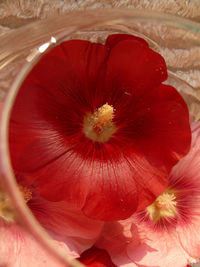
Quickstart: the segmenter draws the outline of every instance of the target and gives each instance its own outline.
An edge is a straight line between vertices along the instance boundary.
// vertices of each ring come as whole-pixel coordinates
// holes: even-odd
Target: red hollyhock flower
[[[86,266],[95,267],[116,267],[116,265],[112,262],[110,257],[106,250],[95,248],[97,247],[93,247],[87,250],[82,253],[80,259],[79,257],[79,261],[86,265]]]
[[[139,210],[150,204],[166,187],[168,183],[168,174],[173,165],[189,151],[191,137],[187,106],[179,94],[173,87],[161,84],[167,77],[166,65],[163,58],[157,53],[153,51],[143,39],[129,35],[117,35],[108,36],[105,45],[81,40],[73,40],[65,42],[54,48],[41,59],[28,75],[21,87],[11,114],[10,133],[9,137],[11,158],[14,169],[25,177],[31,183],[36,183],[40,195],[51,201],[57,201],[66,200],[76,205],[88,216],[95,219],[110,220],[123,219],[131,215],[135,210]]]

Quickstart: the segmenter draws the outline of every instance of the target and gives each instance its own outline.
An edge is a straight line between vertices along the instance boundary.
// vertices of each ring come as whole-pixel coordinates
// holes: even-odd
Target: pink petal
[[[39,245],[37,241],[35,241],[33,237],[20,226],[14,223],[10,223],[8,224],[1,221],[0,230],[0,266],[8,266],[17,267],[21,266],[38,267],[44,266],[51,267],[60,267],[65,266],[59,264],[48,252]],[[64,248],[62,243],[56,241],[55,243],[59,249]]]
[[[199,257],[200,253],[200,238],[199,234],[200,220],[200,214],[196,219],[196,225],[195,223],[191,223],[191,225],[179,227],[177,227],[177,231],[179,239],[180,244],[185,251],[192,257]]]
[[[186,204],[180,207],[180,211],[182,212],[183,216],[183,220],[178,223],[176,229],[178,235],[180,244],[187,253],[193,257],[199,257],[200,253],[200,237],[199,233],[200,219],[200,181],[199,177],[200,169],[200,123],[192,123],[192,144],[190,152],[173,168],[170,177],[170,184],[179,185],[179,190],[181,190],[183,195],[182,197]]]
[[[127,249],[127,253],[130,258],[137,264],[154,267],[167,267],[171,266],[182,267],[186,266],[191,260],[190,256],[186,254],[173,234],[171,235],[168,233],[160,232],[160,233],[146,227],[141,227],[139,230],[141,238],[141,244],[136,248],[134,243],[128,244]],[[133,238],[134,240],[134,235]]]
[[[58,202],[51,202],[44,199],[36,195],[32,200],[28,202],[30,208],[37,219],[40,223],[50,234],[52,238],[58,241],[65,243],[68,250],[73,257],[78,257],[82,252],[90,247],[94,244],[100,233],[104,223],[100,221],[95,221],[84,216],[81,211],[77,209],[74,205],[65,203],[64,201]]]
[[[105,223],[105,225],[102,232],[100,237],[95,245],[96,246],[100,248],[104,249],[108,252],[111,257],[112,260],[117,266],[130,267],[136,266],[132,260],[128,257],[127,252],[127,244],[132,241],[131,226],[131,221],[130,223],[128,219],[124,221],[116,222]],[[134,237],[133,243],[134,241],[136,246],[139,244],[139,240],[135,234]]]

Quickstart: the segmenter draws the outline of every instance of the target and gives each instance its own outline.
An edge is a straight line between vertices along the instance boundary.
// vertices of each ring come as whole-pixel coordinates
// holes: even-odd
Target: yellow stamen
[[[105,142],[109,140],[109,139],[116,130],[116,128],[112,121],[114,116],[114,110],[113,106],[109,105],[106,103],[97,109],[94,113],[95,114],[90,114],[90,113],[85,116],[83,126],[83,130],[86,136],[94,141],[101,142]]]
[[[15,221],[16,215],[16,213],[11,200],[7,192],[2,188],[0,188],[0,217],[1,217],[8,222],[12,222]],[[20,186],[18,187],[21,193],[23,198],[26,203],[32,199],[32,194],[31,190],[26,187]]]
[[[15,214],[13,206],[9,197],[7,193],[1,188],[0,189],[0,218],[2,217],[5,221],[9,222],[13,222],[15,217]]]
[[[161,218],[168,217],[176,217],[177,213],[177,196],[175,191],[171,190],[166,190],[159,196],[158,196],[156,200],[149,206],[146,209],[150,216],[151,220],[156,221],[160,220]]]
[[[26,203],[32,199],[32,193],[30,189],[26,187],[22,186],[19,186],[19,189],[21,193],[23,198]]]

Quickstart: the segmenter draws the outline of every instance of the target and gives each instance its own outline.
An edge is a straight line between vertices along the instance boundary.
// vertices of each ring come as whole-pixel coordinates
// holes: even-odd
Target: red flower
[[[79,259],[84,265],[92,267],[116,267],[116,265],[112,262],[110,257],[106,250],[95,248],[97,247],[93,247],[87,250],[82,253],[80,258]]]
[[[54,48],[41,59],[26,78],[21,87],[11,114],[10,133],[10,150],[12,162],[14,169],[28,179],[31,185],[33,181],[37,184],[38,193],[47,199],[53,201],[66,200],[75,204],[88,216],[96,219],[109,220],[123,219],[131,215],[135,210],[139,210],[150,204],[166,187],[168,183],[168,174],[173,165],[189,151],[191,137],[187,106],[179,94],[173,87],[161,84],[167,77],[167,72],[164,60],[159,54],[150,49],[143,39],[128,35],[112,35],[107,38],[105,45],[92,43],[81,40],[73,40],[65,42]]]

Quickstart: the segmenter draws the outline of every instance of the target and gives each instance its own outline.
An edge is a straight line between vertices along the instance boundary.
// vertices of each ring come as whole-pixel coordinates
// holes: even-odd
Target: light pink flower
[[[97,247],[106,249],[111,256],[114,263],[118,266],[134,266],[165,267],[173,266],[178,267],[186,267],[188,263],[194,263],[199,262],[200,250],[200,236],[199,232],[200,226],[200,124],[192,124],[192,146],[188,155],[181,160],[171,171],[168,188],[156,199],[152,205],[148,206],[145,210],[135,213],[129,220],[105,224],[102,234],[96,245]]]
[[[55,202],[47,201],[35,193],[34,187],[26,187],[20,177],[17,177],[18,182],[22,183],[19,187],[27,204],[38,221],[47,231],[53,239],[56,247],[57,245],[65,253],[73,258],[79,257],[81,253],[91,247],[95,242],[100,233],[101,230],[104,223],[100,221],[95,221],[88,218],[84,215],[77,208],[70,204],[66,206],[65,201]],[[13,222],[6,221],[6,215],[3,219],[1,208],[3,205],[0,198],[0,266],[8,266],[17,267],[22,266],[39,267],[44,266],[53,267],[58,266],[53,257],[49,256],[49,254],[43,250],[34,238],[20,226]]]

